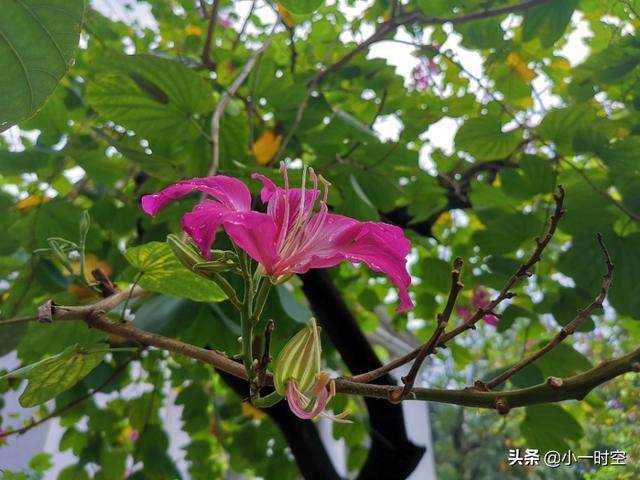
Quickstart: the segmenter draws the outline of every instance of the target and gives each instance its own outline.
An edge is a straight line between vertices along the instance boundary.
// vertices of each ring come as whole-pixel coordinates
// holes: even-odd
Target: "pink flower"
[[[339,414],[335,415],[329,413],[325,410],[328,403],[335,394],[335,383],[329,380],[328,374],[323,371],[318,375],[316,383],[309,396],[300,391],[295,380],[291,380],[287,383],[286,392],[286,400],[292,412],[299,418],[306,420],[312,419],[320,415],[340,423],[352,423],[344,419],[352,412],[349,408]]]
[[[473,314],[470,310],[465,307],[461,306],[456,306],[455,311],[456,309],[456,314],[466,322],[470,321],[473,316]]]
[[[414,68],[413,73],[414,82],[417,90],[426,90],[434,82],[434,78],[439,72],[438,66],[432,58],[424,56],[420,58],[420,63]]]
[[[224,28],[229,28],[233,26],[233,21],[231,17],[227,15],[219,15],[218,19],[218,23]]]
[[[132,442],[135,442],[139,440],[140,436],[139,431],[134,429],[132,429],[129,434],[128,437]]]
[[[488,291],[477,285],[472,292],[471,301],[472,306],[476,309],[485,308],[492,302]],[[460,306],[456,306],[456,314],[466,322],[471,321],[473,314],[468,308]],[[488,314],[483,317],[483,319],[486,323],[494,327],[496,327],[500,319],[494,314]]]
[[[406,269],[406,257],[410,250],[410,244],[400,228],[383,223],[359,221],[345,216],[330,214],[327,207],[328,183],[312,170],[304,166],[302,188],[289,188],[287,171],[283,168],[285,188],[279,187],[263,175],[253,173],[252,178],[262,180],[261,200],[267,204],[267,213],[251,210],[251,195],[246,185],[237,179],[221,175],[182,181],[159,192],[142,198],[143,211],[153,216],[168,203],[198,189],[212,198],[203,201],[182,217],[182,227],[192,238],[205,258],[210,258],[210,251],[218,228],[222,226],[234,242],[260,264],[265,273],[275,282],[283,281],[293,274],[306,272],[312,268],[329,268],[344,261],[363,262],[376,272],[384,272],[398,288],[400,302],[397,311],[412,309],[413,303],[408,293],[411,278]],[[306,188],[308,171],[313,183],[313,189]],[[322,183],[324,191],[321,199],[317,183]]]

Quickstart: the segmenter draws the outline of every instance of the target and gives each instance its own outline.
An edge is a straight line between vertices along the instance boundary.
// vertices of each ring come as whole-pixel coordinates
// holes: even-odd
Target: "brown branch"
[[[555,402],[568,399],[581,399],[592,389],[609,380],[630,371],[640,371],[640,347],[630,354],[604,363],[586,372],[569,378],[559,379],[532,387],[505,392],[486,392],[471,388],[459,390],[420,388],[413,388],[406,399],[420,400],[496,409],[503,411],[516,407],[541,403]],[[141,330],[124,322],[113,322],[106,316],[105,312],[124,302],[130,291],[126,290],[90,305],[80,306],[57,306],[50,303],[52,321],[73,320],[82,320],[92,327],[121,337],[144,346],[151,346],[183,355],[213,366],[220,370],[247,381],[246,373],[242,364],[236,362],[217,352],[201,348],[173,339]],[[336,380],[336,388],[338,393],[388,399],[390,392],[397,386],[363,383],[343,378]],[[135,286],[131,296],[140,296],[146,292]],[[271,375],[267,373],[264,380],[265,385],[271,385],[273,380]]]
[[[201,56],[202,64],[209,69],[215,69],[215,65],[211,59],[211,52],[213,39],[218,18],[219,0],[214,0],[212,6],[207,29],[203,51]],[[201,0],[201,6],[206,13],[203,0]]]
[[[610,380],[628,372],[640,372],[640,347],[632,352],[619,358],[606,361],[587,371],[574,376],[543,383],[535,386],[503,392],[487,392],[472,388],[454,390],[425,388],[414,388],[407,398],[411,400],[420,400],[474,407],[494,409],[507,409],[537,404],[557,402],[570,399],[581,400],[593,389]],[[343,379],[336,379],[336,391],[345,394],[379,398],[387,398],[394,386],[358,383]]]
[[[596,309],[601,309],[612,282],[612,277],[614,268],[608,251],[603,241],[601,234],[597,234],[597,238],[604,255],[606,267],[606,271],[603,277],[599,295],[588,305],[577,313],[576,317],[561,329],[556,336],[552,339],[542,348],[519,362],[504,372],[488,382],[476,382],[477,386],[488,391],[499,385],[515,374],[553,349],[567,337],[573,334],[576,330],[591,314]],[[550,384],[555,385],[554,380]]]
[[[491,313],[504,300],[515,296],[510,290],[519,280],[530,275],[529,271],[533,265],[539,261],[542,253],[555,233],[559,222],[563,214],[564,190],[562,186],[558,186],[558,193],[553,195],[556,205],[554,213],[550,219],[548,232],[543,239],[536,238],[536,248],[527,261],[521,265],[518,269],[508,280],[496,298],[492,300],[487,307],[477,309],[473,316],[467,321],[452,330],[441,335],[437,343],[436,347],[444,345],[453,338],[467,330],[475,328],[475,324],[487,314]],[[420,351],[420,347],[374,370],[347,378],[354,382],[370,382],[391,371],[415,359]]]
[[[133,355],[115,369],[107,379],[98,386],[90,391],[38,420],[34,421],[23,427],[7,431],[0,432],[0,439],[14,435],[21,435],[53,418],[57,417],[70,410],[76,406],[90,398],[97,393],[101,391],[120,375],[133,360],[139,357],[139,352],[135,355]]]
[[[403,387],[397,387],[390,393],[389,400],[394,403],[398,403],[410,393],[414,385],[415,379],[423,362],[427,356],[433,354],[444,331],[455,306],[459,292],[463,289],[463,285],[460,281],[463,260],[459,257],[454,260],[454,267],[451,273],[451,283],[450,292],[445,306],[442,313],[437,315],[437,326],[433,334],[425,344],[420,348],[408,374],[402,377]]]

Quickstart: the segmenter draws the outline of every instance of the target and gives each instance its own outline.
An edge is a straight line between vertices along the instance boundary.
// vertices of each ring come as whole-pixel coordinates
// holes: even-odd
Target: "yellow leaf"
[[[515,52],[512,52],[507,56],[505,64],[520,78],[525,82],[529,82],[534,79],[536,75],[534,71],[530,69],[519,54]]]
[[[108,277],[112,272],[112,268],[110,264],[99,259],[96,255],[90,253],[85,255],[85,274],[87,282],[94,281],[91,272],[97,268],[100,268]],[[86,300],[93,297],[96,294],[90,289],[81,284],[73,283],[66,289],[71,293],[80,301]],[[73,270],[76,275],[80,275],[80,265],[77,261],[73,263]]]
[[[291,28],[296,24],[295,20],[289,11],[282,6],[279,2],[276,2],[277,6],[278,12],[282,20],[285,24],[286,25]]]
[[[199,26],[193,25],[189,25],[185,27],[185,32],[187,35],[194,36],[199,36],[202,34],[202,30]]]
[[[255,420],[259,421],[263,419],[266,415],[265,413],[259,410],[249,403],[245,401],[241,405],[241,411],[243,416]]]
[[[24,210],[34,206],[46,203],[50,201],[50,197],[39,194],[35,194],[37,195],[32,195],[20,201],[16,205],[16,207],[21,210]]]
[[[99,268],[108,276],[112,273],[112,268],[110,264],[106,262],[101,260],[94,254],[89,253],[85,255],[85,272],[88,278],[93,270]],[[74,273],[79,274],[80,272],[80,266],[79,262],[75,262],[73,266],[74,270]],[[88,282],[91,279],[87,278]]]
[[[267,165],[274,158],[280,147],[282,140],[282,135],[277,134],[271,130],[265,130],[261,136],[256,140],[252,146],[252,153],[256,159],[256,163],[259,165]]]

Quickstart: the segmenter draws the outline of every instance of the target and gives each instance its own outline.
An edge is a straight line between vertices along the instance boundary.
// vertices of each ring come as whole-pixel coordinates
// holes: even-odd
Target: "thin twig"
[[[454,267],[451,273],[451,285],[448,298],[442,313],[438,314],[437,319],[437,326],[434,332],[427,342],[421,346],[419,351],[407,375],[402,377],[404,387],[398,387],[390,392],[389,399],[392,403],[397,403],[408,396],[414,385],[416,377],[422,364],[427,356],[434,353],[441,336],[444,332],[451,315],[455,306],[459,292],[463,289],[463,285],[460,280],[463,261],[459,256],[454,262]]]
[[[523,278],[531,276],[531,270],[534,265],[541,260],[542,253],[549,243],[556,231],[559,223],[564,213],[563,207],[565,192],[562,186],[558,184],[558,193],[554,194],[555,208],[549,222],[549,228],[546,234],[542,239],[536,238],[536,248],[527,261],[520,265],[517,271],[509,278],[504,286],[497,296],[485,307],[479,307],[470,319],[449,332],[442,335],[438,345],[443,345],[464,331],[475,328],[475,324],[488,314],[495,314],[494,310],[501,302],[514,296],[510,289]]]
[[[0,321],[0,327],[8,325],[12,325],[26,323],[37,320],[40,318],[37,316],[25,316],[21,317],[17,317]]]
[[[211,52],[213,40],[215,34],[215,30],[218,18],[219,0],[214,0],[209,17],[209,19],[203,51],[201,57],[202,63],[206,68],[215,69],[215,65],[211,59]],[[201,0],[201,4],[204,10],[204,6]]]
[[[567,337],[573,334],[576,330],[591,314],[596,309],[601,309],[612,282],[612,278],[614,267],[607,249],[603,241],[601,234],[597,234],[597,239],[603,253],[605,261],[606,269],[600,289],[599,295],[588,305],[577,313],[576,317],[561,329],[556,336],[552,339],[542,348],[519,362],[498,376],[487,382],[476,382],[476,386],[485,390],[489,391],[502,383],[515,374],[547,353],[555,347]],[[558,383],[551,381],[552,386]]]
[[[264,332],[264,345],[262,355],[260,361],[258,365],[257,378],[258,388],[260,388],[264,385],[265,377],[267,372],[267,368],[272,359],[270,351],[271,349],[271,339],[275,326],[273,319],[269,319],[266,324]]]
[[[256,6],[256,0],[253,0],[248,13],[231,47],[231,51],[235,51],[235,50],[239,44],[246,29]]]
[[[240,73],[235,79],[231,85],[223,94],[212,116],[211,123],[212,159],[211,166],[208,175],[211,176],[217,173],[219,166],[219,138],[220,122],[223,114],[232,97],[234,96],[251,71],[257,59],[266,49],[269,45],[273,34],[279,22],[275,22],[273,28],[260,48],[254,51]]]

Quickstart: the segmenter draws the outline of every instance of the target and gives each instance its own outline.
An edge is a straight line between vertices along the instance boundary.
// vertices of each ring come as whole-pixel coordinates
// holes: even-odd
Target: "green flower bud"
[[[203,259],[195,249],[183,241],[176,235],[171,234],[167,236],[167,242],[174,254],[183,265],[190,270],[192,270],[194,265],[203,261]]]
[[[87,210],[84,210],[81,214],[80,218],[79,229],[80,243],[83,244],[85,243],[86,237],[90,228],[90,216]]]
[[[229,271],[235,267],[235,263],[227,260],[219,261],[202,262],[195,264],[192,268],[193,271],[203,276],[208,278],[207,274],[214,273],[221,273]]]
[[[288,381],[295,380],[298,389],[303,392],[310,390],[316,382],[316,377],[321,371],[321,352],[320,329],[316,324],[315,319],[312,318],[307,326],[290,339],[277,356],[275,363],[274,378],[274,385],[277,392],[281,395],[285,396]]]

